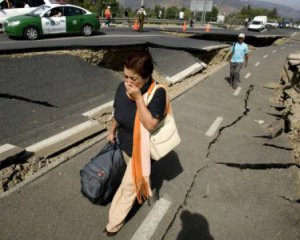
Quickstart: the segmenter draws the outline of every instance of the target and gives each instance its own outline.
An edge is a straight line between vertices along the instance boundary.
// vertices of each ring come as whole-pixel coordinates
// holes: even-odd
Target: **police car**
[[[43,5],[37,8],[33,11],[25,15],[18,16],[9,18],[5,21],[4,26],[4,33],[10,37],[23,37],[28,40],[34,40],[38,39],[41,35],[62,34],[73,34],[80,33],[85,36],[91,36],[92,34],[100,29],[100,23],[98,17],[94,14],[83,8],[76,6],[68,4],[60,5],[62,4],[53,4],[49,5]]]

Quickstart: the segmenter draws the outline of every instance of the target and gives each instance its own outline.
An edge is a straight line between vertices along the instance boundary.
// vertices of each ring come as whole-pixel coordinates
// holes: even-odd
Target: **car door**
[[[70,33],[80,33],[84,20],[85,16],[84,15],[86,12],[83,10],[79,8],[69,6],[65,6],[67,7],[64,7],[64,12],[66,17],[67,25],[67,32]]]
[[[44,14],[41,19],[42,24],[42,28],[43,34],[58,34],[65,33],[67,32],[66,23],[66,18],[64,15],[63,7],[57,7],[53,8]]]

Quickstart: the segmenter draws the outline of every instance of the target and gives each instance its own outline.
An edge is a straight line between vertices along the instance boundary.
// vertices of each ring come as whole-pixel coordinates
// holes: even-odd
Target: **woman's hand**
[[[107,142],[112,143],[110,144],[115,144],[116,138],[115,134],[112,132],[110,132],[107,137]]]
[[[125,81],[125,87],[128,94],[133,100],[137,100],[138,98],[142,97],[142,95],[140,89],[134,85],[132,81],[128,80],[129,81]]]

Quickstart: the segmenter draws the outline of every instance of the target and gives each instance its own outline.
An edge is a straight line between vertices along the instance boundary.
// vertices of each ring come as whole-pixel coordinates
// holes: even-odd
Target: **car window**
[[[50,9],[50,6],[44,5],[40,7],[39,7],[27,15],[36,16],[38,16],[43,13],[49,9]]]
[[[67,16],[77,16],[82,15],[86,13],[84,10],[78,8],[72,7],[64,7],[64,15]]]
[[[44,16],[45,17],[59,17],[64,16],[64,12],[62,7],[55,7],[57,8],[53,8],[45,13]]]

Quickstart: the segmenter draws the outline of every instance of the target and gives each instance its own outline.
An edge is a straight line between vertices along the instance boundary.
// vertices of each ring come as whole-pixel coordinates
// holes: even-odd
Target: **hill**
[[[300,11],[291,7],[288,7],[283,5],[257,0],[215,0],[214,2],[219,8],[221,12],[226,14],[239,11],[243,6],[249,4],[254,7],[257,7],[270,9],[277,8],[279,15],[285,17],[291,17],[300,18]],[[145,0],[145,5],[152,8],[156,5],[160,5],[166,7],[174,6],[181,7],[190,8],[190,1],[182,0],[157,0],[147,1]],[[134,9],[138,8],[140,6],[141,0],[119,0],[120,4],[126,7],[130,7]]]

